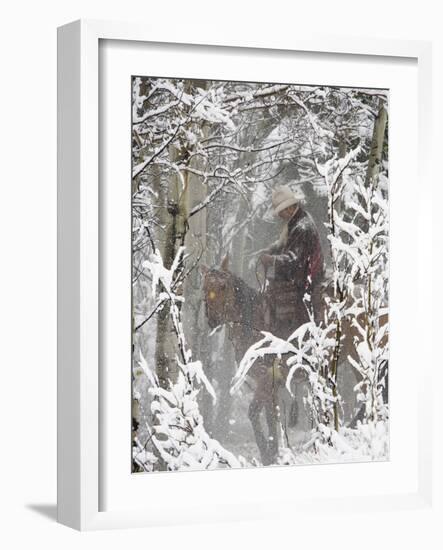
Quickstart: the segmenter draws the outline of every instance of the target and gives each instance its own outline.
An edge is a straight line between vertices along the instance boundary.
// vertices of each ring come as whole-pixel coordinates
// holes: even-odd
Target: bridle
[[[245,292],[245,288],[249,288],[243,281],[231,273],[223,271],[213,268],[206,273],[206,277],[213,275],[216,281],[221,279],[225,283],[224,290],[226,292],[229,283],[232,282],[235,302],[237,306],[243,302],[245,306],[242,311],[239,312],[239,320],[228,319],[229,315],[228,308],[228,299],[225,295],[220,304],[220,315],[216,316],[221,319],[221,323],[237,324],[243,326],[248,331],[252,330],[253,312],[253,305],[252,300],[243,300],[241,294]],[[208,299],[205,292],[205,303],[206,315],[209,321],[211,318],[210,311],[212,310]],[[261,290],[260,294],[262,296],[263,290]]]
[[[229,274],[217,269],[213,268],[208,271],[205,277],[211,276],[211,274],[215,275],[215,278],[220,279],[218,278],[223,278],[227,281]],[[210,312],[210,301],[207,297],[205,292],[205,310],[208,321],[211,319]],[[226,298],[222,302],[222,307],[221,316],[222,324],[227,322],[226,315]]]

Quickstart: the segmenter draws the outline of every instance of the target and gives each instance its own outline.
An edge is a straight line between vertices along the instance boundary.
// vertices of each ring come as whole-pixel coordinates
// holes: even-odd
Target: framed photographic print
[[[425,204],[432,192],[426,170],[430,52],[427,43],[298,37],[289,41],[211,40],[211,45],[158,35],[137,25],[83,21],[59,29],[59,521],[80,529],[150,525],[243,518],[284,517],[291,510],[319,510],[325,502],[343,508],[427,506],[431,488],[428,422],[429,406],[416,373],[420,337],[427,331],[420,319],[433,314],[422,266],[430,261],[430,248],[422,244],[430,223]],[[429,377],[433,349],[420,350],[420,377]],[[216,497],[216,507],[205,506],[206,499]]]
[[[338,461],[387,460],[389,424],[388,379],[388,223],[388,90],[274,83],[216,81],[134,76],[132,80],[133,116],[132,120],[133,318],[133,472],[174,471]]]

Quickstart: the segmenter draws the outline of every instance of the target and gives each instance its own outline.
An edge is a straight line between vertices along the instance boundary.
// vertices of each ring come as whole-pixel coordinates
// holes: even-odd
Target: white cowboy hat
[[[284,185],[276,188],[272,193],[272,202],[275,215],[292,205],[298,204],[303,201],[304,197],[300,191],[296,193],[292,191],[288,185]]]

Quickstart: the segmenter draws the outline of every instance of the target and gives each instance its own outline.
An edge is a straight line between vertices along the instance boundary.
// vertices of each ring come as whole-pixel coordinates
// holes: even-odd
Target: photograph
[[[440,422],[443,246],[441,151],[443,147],[443,43],[439,4],[429,0],[404,6],[379,0],[367,4],[347,0],[261,4],[228,0],[213,6],[199,0],[159,2],[98,0],[54,2],[5,2],[2,32],[2,179],[2,373],[2,514],[0,547],[9,550],[137,549],[143,543],[156,550],[299,550],[431,550],[441,547],[443,507],[443,432]]]
[[[158,472],[389,461],[389,90],[355,87],[338,87],[331,84],[254,82],[188,79],[169,76],[133,75],[128,83],[128,106],[131,110],[131,170],[126,183],[131,199],[132,290],[132,364],[127,366],[132,388],[131,472],[137,474]]]

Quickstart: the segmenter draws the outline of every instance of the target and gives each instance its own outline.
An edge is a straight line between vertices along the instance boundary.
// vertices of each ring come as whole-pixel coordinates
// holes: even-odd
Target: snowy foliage
[[[353,429],[342,427],[337,431],[331,431],[329,442],[324,442],[318,437],[315,441],[315,452],[312,452],[312,439],[307,441],[296,454],[288,448],[283,456],[286,464],[317,464],[374,461],[385,461],[389,456],[389,427],[386,421],[360,423]]]
[[[209,436],[204,427],[203,420],[198,407],[197,396],[201,382],[205,381],[206,387],[211,387],[204,374],[200,362],[191,362],[186,365],[179,363],[180,369],[176,383],[172,384],[170,389],[166,390],[157,385],[150,390],[154,398],[151,408],[156,420],[152,428],[153,433],[152,440],[157,453],[167,466],[167,470],[211,469],[221,467],[241,467],[238,459],[231,453],[222,447],[219,442]]]
[[[132,91],[132,200],[134,376],[143,373],[134,386],[134,400],[143,405],[133,439],[133,462],[139,470],[148,471],[235,467],[258,464],[252,451],[246,461],[238,444],[229,445],[229,436],[242,423],[224,421],[226,439],[213,439],[213,416],[225,414],[223,399],[247,420],[248,377],[261,362],[274,358],[287,377],[286,390],[290,397],[300,376],[306,380],[307,393],[302,399],[312,425],[298,450],[283,448],[278,459],[283,463],[349,460],[380,460],[387,457],[389,412],[387,400],[388,328],[388,262],[387,141],[378,168],[377,177],[367,178],[374,128],[380,109],[388,104],[383,91],[315,86],[134,77]],[[331,283],[323,297],[325,305],[322,318],[314,321],[309,296],[305,298],[310,320],[285,341],[266,331],[246,352],[236,369],[228,341],[211,332],[205,323],[199,265],[218,265],[225,254],[231,253],[235,273],[257,288],[266,282],[259,281],[257,261],[262,249],[278,237],[279,229],[271,213],[271,190],[285,182],[318,209],[316,222],[321,230]],[[354,389],[364,412],[357,427],[344,427],[341,417],[343,399],[338,388],[338,373],[346,362],[359,380]],[[165,365],[153,360],[159,352]]]
[[[292,394],[291,382],[295,374],[299,371],[307,379],[309,386],[309,393],[306,400],[314,427],[311,443],[315,445],[318,438],[321,442],[331,442],[331,427],[333,415],[332,404],[337,400],[328,384],[327,375],[331,354],[335,341],[331,336],[334,329],[333,325],[323,326],[312,321],[300,326],[286,341],[268,332],[264,332],[264,337],[248,349],[241,362],[233,381],[232,393],[237,392],[245,380],[251,368],[262,359],[267,356],[276,357],[287,371],[286,386],[288,392]]]
[[[177,356],[178,375],[176,380],[171,382],[168,388],[161,387],[158,378],[149,368],[142,354],[140,352],[140,364],[151,385],[150,392],[153,398],[151,406],[154,422],[149,428],[153,452],[149,452],[137,442],[134,452],[135,461],[146,471],[151,471],[155,463],[161,461],[168,470],[214,469],[221,466],[230,467],[240,467],[240,463],[234,455],[222,447],[219,442],[209,436],[204,427],[197,400],[197,396],[202,385],[215,401],[216,397],[213,387],[205,375],[201,362],[192,360],[192,352],[187,346],[182,327],[180,305],[182,298],[175,293],[174,283],[179,275],[184,249],[180,248],[170,269],[165,268],[160,252],[153,253],[144,266],[150,271],[152,278],[152,291],[155,299],[158,289],[160,293],[158,299],[167,301],[180,349],[182,360]]]

